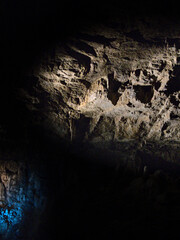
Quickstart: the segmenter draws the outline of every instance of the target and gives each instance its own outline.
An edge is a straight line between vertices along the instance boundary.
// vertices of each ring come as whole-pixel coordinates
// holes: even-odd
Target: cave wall
[[[143,17],[138,11],[141,5],[134,3],[124,12],[116,9],[117,4],[113,1],[113,12],[106,3],[89,4],[88,22],[84,23],[80,17],[88,12],[85,3],[83,15],[76,7],[66,11],[66,18],[62,15],[63,7],[59,11],[53,7],[46,13],[42,6],[50,7],[46,0],[38,7],[46,14],[37,24],[38,12],[29,20],[27,14],[22,21],[19,7],[17,20],[13,7],[11,10],[14,14],[12,18],[5,17],[8,27],[4,36],[3,73],[0,98],[1,113],[0,124],[1,144],[0,161],[0,237],[8,240],[57,239],[72,239],[76,238],[91,239],[101,238],[114,239],[121,237],[128,239],[138,236],[140,238],[179,239],[179,170],[180,151],[179,142],[180,132],[179,111],[180,91],[179,78],[180,36],[178,19],[162,18],[159,13],[153,17],[145,11]],[[157,4],[148,10],[155,12]],[[108,19],[106,14],[111,11],[112,18]],[[147,10],[151,3],[145,3]],[[78,14],[80,21],[74,21]],[[95,21],[103,17],[103,21]],[[10,40],[6,41],[8,35]]]
[[[23,95],[26,99],[27,105],[34,115],[41,116],[43,121],[58,134],[62,137],[70,139],[80,138],[91,142],[106,141],[120,141],[124,139],[138,139],[158,141],[171,140],[179,140],[179,93],[180,89],[179,80],[179,36],[178,27],[172,25],[167,29],[160,31],[160,22],[158,26],[158,20],[154,24],[157,29],[152,25],[151,20],[147,18],[143,21],[137,19],[133,24],[126,22],[126,27],[124,22],[119,22],[116,27],[100,25],[85,30],[77,34],[72,38],[63,43],[60,43],[49,52],[44,55],[31,74],[27,77],[26,81],[32,83],[31,89],[22,89]]]
[[[53,47],[46,51],[24,77],[24,84],[18,91],[23,103],[31,114],[32,123],[42,126],[56,136],[71,142],[94,146],[109,152],[119,154],[120,158],[133,161],[138,150],[151,152],[158,158],[179,162],[180,114],[179,108],[180,94],[179,61],[180,53],[179,22],[160,17],[151,18],[147,16],[136,18],[112,19],[105,23],[97,24],[90,27],[84,27],[65,40],[57,42]],[[127,155],[130,150],[130,157]]]
[[[30,239],[34,238],[37,233],[43,215],[46,208],[47,202],[47,187],[45,181],[42,177],[42,171],[38,171],[36,164],[35,170],[33,165],[22,159],[17,153],[13,154],[4,155],[4,159],[1,151],[0,172],[0,234],[0,238],[3,240],[14,239],[12,240],[23,239]]]

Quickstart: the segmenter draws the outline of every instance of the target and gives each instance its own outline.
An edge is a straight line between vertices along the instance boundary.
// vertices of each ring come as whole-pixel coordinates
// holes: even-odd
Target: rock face
[[[138,236],[138,240],[145,239],[171,240],[180,239],[179,225],[180,213],[180,143],[180,22],[177,4],[162,2],[158,8],[158,3],[152,0],[147,2],[118,0],[104,1],[63,1],[49,0],[13,1],[2,2],[1,25],[1,38],[2,42],[1,59],[0,112],[0,240],[40,240],[105,239],[114,240],[118,239],[129,240]],[[177,12],[177,18],[173,15]]]
[[[43,192],[42,182],[36,174],[30,168],[30,164],[27,168],[25,162],[17,162],[9,159],[7,160],[1,160],[0,163],[0,224],[1,226],[0,231],[0,235],[1,239],[20,239],[24,238],[29,239],[33,237],[33,233],[38,225],[39,217],[43,211],[45,206],[46,198]],[[31,233],[25,231],[29,229],[28,228],[30,220],[34,220],[31,223]]]
[[[74,35],[57,43],[43,54],[41,58],[30,68],[28,73],[23,68],[22,73],[18,67],[22,63],[16,64],[11,70],[9,75],[4,71],[8,80],[17,81],[19,85],[15,88],[19,101],[13,105],[14,95],[11,96],[11,100],[0,124],[1,143],[0,154],[0,238],[7,240],[60,239],[64,236],[68,239],[115,239],[119,238],[130,239],[137,235],[141,239],[151,239],[157,236],[158,239],[179,239],[179,222],[180,210],[179,206],[180,194],[179,162],[180,158],[180,104],[180,22],[145,17],[141,18],[129,19],[123,17],[92,27],[82,28]],[[19,57],[20,61],[24,60],[26,52]],[[4,98],[6,92],[0,97],[3,101],[10,98]],[[14,88],[8,95],[14,94]],[[33,33],[30,39],[34,37]]]
[[[180,136],[180,112],[179,108],[180,100],[180,33],[178,27],[178,23],[168,22],[162,19],[153,20],[146,18],[142,20],[136,18],[135,22],[126,20],[112,22],[106,25],[101,25],[82,30],[75,36],[68,39],[67,41],[59,43],[41,58],[40,62],[34,68],[26,79],[27,85],[21,92],[27,106],[33,114],[34,120],[37,124],[43,124],[49,129],[59,136],[66,139],[91,143],[97,146],[106,143],[114,143],[133,142],[140,147],[148,142],[157,142],[161,145],[174,142],[178,143]]]

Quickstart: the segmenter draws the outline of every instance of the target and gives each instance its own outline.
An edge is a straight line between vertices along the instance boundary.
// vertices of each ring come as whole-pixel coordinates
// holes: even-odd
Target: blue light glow
[[[25,179],[22,175],[16,183],[16,184],[12,185],[12,180],[11,182],[12,177],[2,179],[5,180],[1,182],[1,189],[3,188],[0,195],[0,239],[7,240],[28,239],[24,236],[27,234],[24,228],[28,226],[29,217],[33,216],[33,214],[41,214],[45,205],[45,199],[44,192],[42,192],[42,184],[39,178],[33,173],[29,173]],[[14,177],[15,180],[15,174]]]
[[[21,203],[17,204],[15,205],[17,206],[8,205],[10,206],[5,206],[0,208],[0,227],[1,225],[0,231],[2,235],[8,235],[8,234],[15,225],[19,224],[22,219],[23,214],[22,210]]]

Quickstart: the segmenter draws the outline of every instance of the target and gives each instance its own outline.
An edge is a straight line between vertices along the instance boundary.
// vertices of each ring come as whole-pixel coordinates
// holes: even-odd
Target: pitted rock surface
[[[71,140],[78,140],[96,145],[104,143],[130,141],[136,141],[140,142],[140,146],[147,142],[158,142],[162,143],[175,142],[178,144],[180,137],[180,35],[178,23],[165,22],[147,18],[143,20],[137,19],[134,21],[116,21],[116,25],[111,24],[94,26],[90,29],[83,29],[73,37],[64,42],[59,43],[42,57],[38,64],[34,67],[29,75],[25,80],[33,86],[21,89],[21,94],[26,100],[26,105],[33,113],[34,121],[38,124],[43,124],[60,137]]]

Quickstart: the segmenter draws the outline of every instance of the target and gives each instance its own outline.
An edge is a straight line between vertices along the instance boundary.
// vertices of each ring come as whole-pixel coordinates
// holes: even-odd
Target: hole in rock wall
[[[135,91],[137,100],[138,100],[143,103],[145,104],[150,102],[153,96],[154,90],[153,92],[153,87],[151,86],[146,86],[134,85],[133,87]]]
[[[119,87],[120,89],[121,83],[114,79],[114,75],[113,73],[108,75],[109,83],[109,87],[107,97],[112,103],[114,105],[116,105],[118,100],[119,100],[120,94],[118,92]]]
[[[171,93],[172,94],[176,92],[180,91],[180,66],[178,65],[176,65],[173,70],[171,74],[170,81],[168,82],[166,88],[168,89],[164,92],[167,94],[168,97]]]

